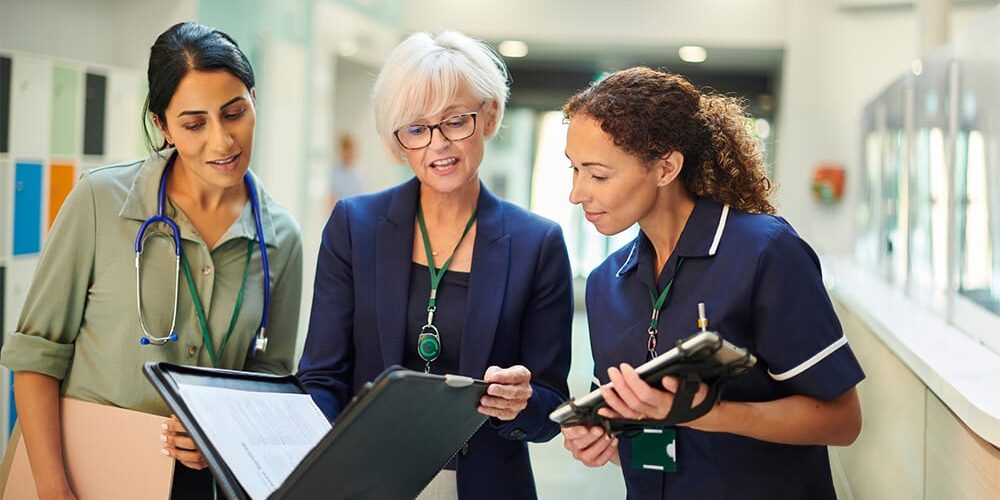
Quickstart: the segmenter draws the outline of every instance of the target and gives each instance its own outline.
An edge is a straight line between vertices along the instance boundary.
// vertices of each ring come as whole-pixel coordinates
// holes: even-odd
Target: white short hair
[[[390,157],[401,162],[405,160],[404,152],[393,135],[394,131],[420,117],[439,113],[451,105],[458,93],[467,88],[481,101],[493,100],[497,105],[496,126],[492,132],[496,133],[502,120],[509,92],[508,75],[505,63],[488,44],[454,31],[446,31],[435,35],[424,32],[414,33],[397,45],[389,55],[374,84],[373,101],[377,133]]]

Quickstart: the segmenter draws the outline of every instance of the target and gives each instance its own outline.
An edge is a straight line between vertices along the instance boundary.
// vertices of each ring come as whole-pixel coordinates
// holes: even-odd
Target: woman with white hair
[[[548,441],[560,431],[546,416],[566,397],[573,304],[569,260],[559,226],[493,195],[482,185],[478,174],[486,140],[497,134],[509,92],[504,62],[485,44],[455,32],[412,34],[393,50],[377,79],[373,96],[377,130],[389,155],[410,165],[414,178],[384,192],[339,200],[322,236],[308,336],[298,375],[327,417],[333,420],[363,385],[393,364],[431,373],[468,375],[491,382],[478,410],[490,418],[423,492],[420,498],[515,499],[536,498],[526,441]]]

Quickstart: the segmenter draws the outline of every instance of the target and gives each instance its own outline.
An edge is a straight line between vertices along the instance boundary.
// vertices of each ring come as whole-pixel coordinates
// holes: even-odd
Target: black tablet
[[[708,361],[716,363],[720,366],[732,366],[733,376],[744,372],[756,363],[756,358],[745,349],[737,347],[725,340],[718,333],[711,331],[702,331],[680,341],[677,345],[668,351],[650,360],[636,368],[638,375],[650,385],[657,386],[665,375],[674,373],[686,363]],[[595,410],[606,405],[599,387],[584,396],[565,403],[555,409],[550,415],[550,419],[558,424],[570,423],[577,412],[573,407]]]

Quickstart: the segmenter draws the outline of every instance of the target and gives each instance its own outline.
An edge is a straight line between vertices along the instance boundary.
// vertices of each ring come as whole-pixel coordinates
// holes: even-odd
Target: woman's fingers
[[[491,384],[487,388],[487,394],[482,397],[479,406],[479,413],[507,421],[512,420],[527,407],[527,403],[534,392],[530,384],[531,374],[526,367],[519,365],[506,368],[502,368],[498,366],[491,366],[486,370],[483,379]]]
[[[207,462],[195,443],[174,415],[162,425],[163,431],[160,438],[163,445],[162,449],[163,453],[174,458],[186,466],[196,470],[200,470],[207,467]]]
[[[525,367],[521,365],[515,365],[504,369],[494,365],[487,368],[484,377],[484,381],[494,383],[509,385],[513,385],[530,382],[531,372]]]
[[[618,439],[607,436],[601,428],[597,427],[586,428],[581,426],[562,429],[565,448],[570,451],[575,458],[590,467],[597,467],[606,464],[617,451]]]
[[[527,406],[526,401],[515,401],[489,396],[484,396],[481,400],[478,410],[481,414],[507,421],[512,420]]]
[[[501,410],[509,410],[522,411],[527,405],[527,400],[515,400],[489,396],[483,396],[480,401],[480,405]]]
[[[197,451],[186,451],[174,448],[170,451],[170,455],[186,466],[192,469],[199,470],[203,469],[207,467],[207,463],[202,454]]]
[[[191,437],[185,434],[180,434],[168,431],[163,435],[161,437],[161,441],[164,441],[168,445],[181,450],[190,451],[197,451],[198,447],[197,446]]]
[[[610,407],[625,418],[639,420],[655,414],[656,408],[642,401],[636,393],[636,389],[618,368],[612,367],[607,370],[612,383],[605,387],[603,392],[605,400]],[[639,379],[640,383],[646,383]]]
[[[487,394],[501,398],[515,400],[528,400],[531,396],[533,391],[529,383],[525,382],[517,385],[511,385],[496,383],[491,383],[487,389]]]

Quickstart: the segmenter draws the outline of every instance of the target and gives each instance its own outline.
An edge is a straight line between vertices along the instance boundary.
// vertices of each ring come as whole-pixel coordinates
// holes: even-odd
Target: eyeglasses
[[[428,147],[432,141],[433,132],[436,128],[444,138],[450,141],[461,141],[471,136],[476,132],[477,116],[478,112],[474,111],[453,116],[436,124],[415,124],[403,127],[393,132],[400,146],[411,151]]]

